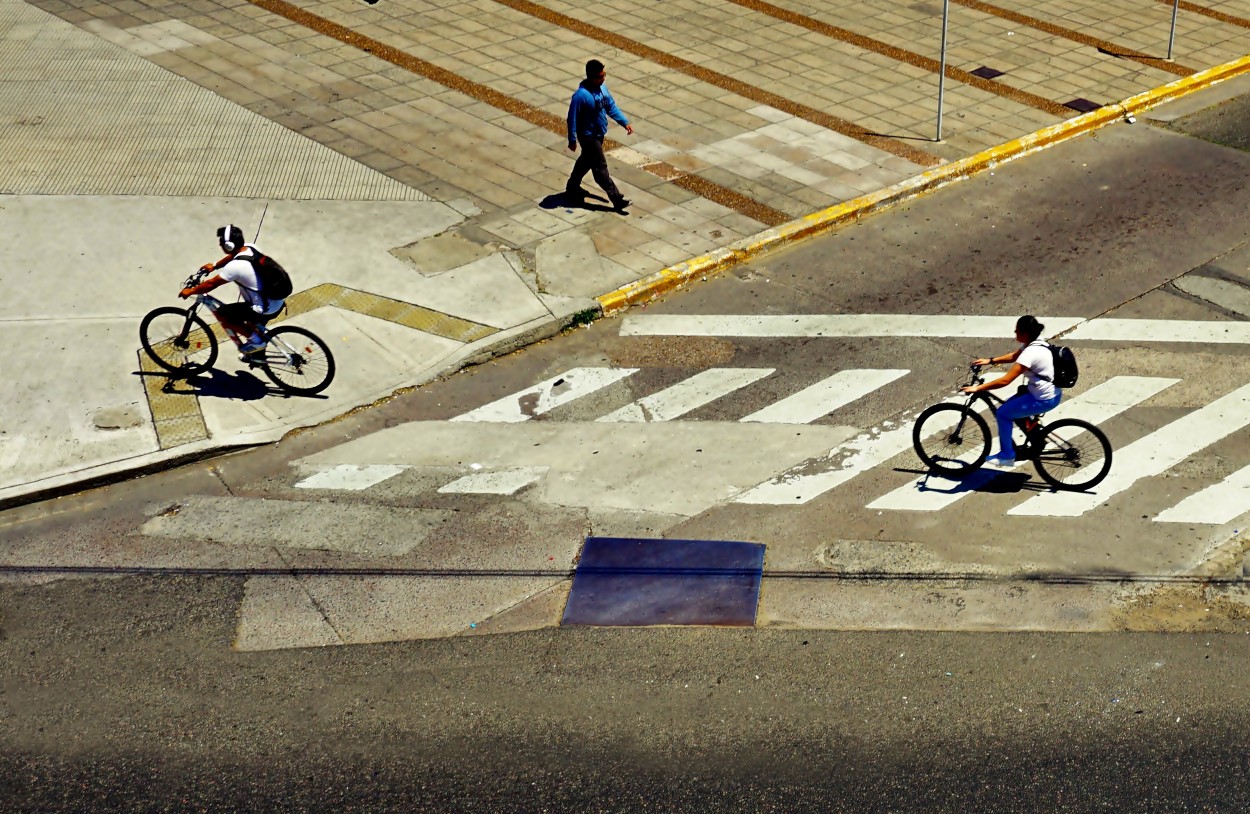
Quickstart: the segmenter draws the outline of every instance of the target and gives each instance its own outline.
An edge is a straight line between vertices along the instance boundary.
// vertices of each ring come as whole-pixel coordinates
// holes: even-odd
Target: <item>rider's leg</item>
[[[254,326],[246,317],[251,308],[241,303],[224,305],[214,311],[216,318],[236,345],[240,346],[247,341],[254,331]]]
[[[1056,407],[1061,399],[1059,395],[1047,400],[1041,400],[1027,393],[1020,393],[1006,400],[998,409],[996,413],[1000,445],[1000,450],[996,457],[1007,459],[1015,459],[1015,453],[1013,437],[1014,421],[1033,415],[1043,413]]]

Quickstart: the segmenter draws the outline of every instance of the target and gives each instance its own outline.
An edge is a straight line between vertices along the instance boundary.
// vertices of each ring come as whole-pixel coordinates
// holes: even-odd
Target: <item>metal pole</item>
[[[1168,61],[1172,59],[1173,47],[1175,38],[1177,17],[1178,8],[1179,4],[1179,0],[1174,0],[1174,5],[1172,15],[1171,26],[1167,56]]]
[[[942,125],[947,42],[949,11],[949,0],[943,0],[943,13],[940,58],[939,87],[938,92],[936,141],[940,142],[942,138]]]

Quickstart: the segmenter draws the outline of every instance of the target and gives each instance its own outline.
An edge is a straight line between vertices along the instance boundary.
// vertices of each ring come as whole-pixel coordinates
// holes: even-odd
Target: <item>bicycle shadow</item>
[[[962,477],[956,477],[925,470],[896,467],[895,471],[921,476],[915,486],[917,491],[946,495],[955,495],[973,492],[992,494],[1017,494],[1023,492],[1034,492],[1053,491],[1053,487],[1043,482],[1034,480],[1029,472],[1021,470],[997,470],[980,468]]]
[[[237,370],[229,373],[214,368],[207,372],[188,377],[181,377],[158,371],[138,371],[134,374],[141,377],[150,376],[166,379],[160,389],[163,394],[193,396],[201,398],[213,398],[238,401],[255,401],[271,396],[310,398],[324,400],[326,396],[319,394],[301,394],[291,393],[257,376],[249,370]]]

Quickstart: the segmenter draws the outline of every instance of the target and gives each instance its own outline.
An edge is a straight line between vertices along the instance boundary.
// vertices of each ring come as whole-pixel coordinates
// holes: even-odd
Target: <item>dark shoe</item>
[[[265,360],[265,344],[253,345],[249,343],[241,347],[241,352],[239,355],[239,361],[251,365],[263,364]]]
[[[633,203],[630,199],[622,198],[613,202],[615,211],[624,211]]]

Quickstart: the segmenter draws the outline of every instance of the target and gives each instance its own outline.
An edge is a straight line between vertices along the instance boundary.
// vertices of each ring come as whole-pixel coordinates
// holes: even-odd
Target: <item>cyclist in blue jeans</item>
[[[1009,385],[1024,373],[1028,384],[1016,395],[1006,400],[998,409],[996,415],[999,438],[999,452],[987,458],[987,464],[1004,469],[1014,467],[1016,463],[1012,433],[1014,420],[1047,412],[1055,408],[1061,401],[1062,391],[1053,384],[1055,371],[1052,353],[1046,341],[1040,338],[1044,327],[1033,315],[1019,317],[1015,327],[1016,339],[1022,346],[1012,353],[997,357],[976,359],[973,363],[980,366],[1011,362],[1012,366],[1003,377],[979,385],[962,387],[963,392],[970,393],[1000,388]]]

